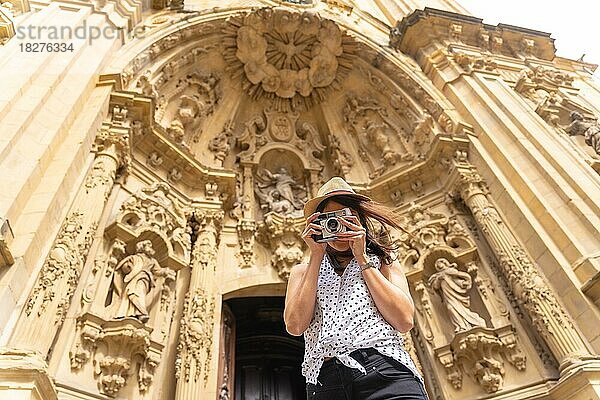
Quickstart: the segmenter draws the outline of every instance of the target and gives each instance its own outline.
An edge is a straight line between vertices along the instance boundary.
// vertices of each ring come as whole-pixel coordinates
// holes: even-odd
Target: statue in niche
[[[266,209],[266,212],[275,212],[287,216],[297,217],[302,216],[303,204],[303,200],[306,195],[306,190],[303,186],[296,183],[294,179],[285,167],[281,167],[275,174],[266,169],[257,175],[259,182],[256,187],[255,191],[261,202],[261,208]]]
[[[570,114],[571,123],[563,129],[571,136],[575,136],[579,135],[583,136],[586,144],[592,147],[596,154],[600,155],[600,123],[597,121],[585,121],[585,120],[582,114],[576,111],[572,111]]]
[[[472,286],[472,281],[471,277],[468,273],[457,270],[457,263],[450,263],[446,258],[440,258],[435,261],[435,268],[437,272],[429,278],[428,283],[440,296],[445,304],[452,322],[455,328],[455,332],[465,331],[477,326],[486,327],[484,319],[475,312],[470,309],[470,297],[468,292]]]
[[[144,240],[137,243],[136,248],[136,253],[126,257],[116,266],[113,278],[113,297],[111,305],[113,308],[113,317],[117,319],[128,317],[133,317],[145,323],[149,320],[149,315],[148,308],[153,304],[157,294],[155,277],[169,275],[169,272],[174,273],[166,268],[162,268],[153,256],[155,253],[150,240]]]

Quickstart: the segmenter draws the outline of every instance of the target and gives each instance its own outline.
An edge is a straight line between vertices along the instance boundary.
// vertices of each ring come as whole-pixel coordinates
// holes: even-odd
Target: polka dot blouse
[[[404,341],[400,333],[385,320],[377,308],[371,296],[356,259],[352,259],[341,276],[335,272],[329,258],[324,256],[319,271],[316,303],[314,316],[308,328],[304,333],[305,345],[304,361],[302,365],[302,372],[308,383],[316,384],[320,369],[326,357],[336,357],[340,362],[348,367],[357,369],[366,374],[364,367],[349,355],[352,351],[363,348],[373,348],[403,364],[412,371],[422,383],[422,378],[410,356],[404,349]],[[373,255],[368,256],[378,270],[381,265],[379,257]]]

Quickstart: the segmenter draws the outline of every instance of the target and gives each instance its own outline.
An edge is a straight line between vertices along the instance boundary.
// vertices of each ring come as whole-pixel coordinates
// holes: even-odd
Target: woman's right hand
[[[319,243],[314,240],[313,235],[319,235],[322,233],[322,229],[320,225],[314,223],[315,219],[319,216],[320,212],[315,212],[307,218],[306,226],[301,236],[307,245],[312,255],[322,257],[325,253],[326,243]]]

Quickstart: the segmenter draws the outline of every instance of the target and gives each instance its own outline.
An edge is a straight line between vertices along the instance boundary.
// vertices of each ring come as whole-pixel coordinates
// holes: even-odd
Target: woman
[[[290,273],[285,304],[284,319],[289,333],[297,336],[305,334],[305,353],[302,368],[307,381],[307,399],[348,400],[427,400],[422,378],[403,346],[402,332],[408,332],[413,326],[414,305],[409,292],[407,281],[398,264],[390,259],[390,248],[379,243],[373,236],[372,218],[383,224],[401,229],[390,209],[374,202],[366,196],[358,194],[341,178],[335,177],[322,186],[315,197],[305,204],[303,212],[308,221],[301,236],[310,249],[309,263],[296,265]],[[313,236],[322,234],[321,226],[314,222],[320,213],[340,210],[348,207],[353,215],[338,219],[348,230],[336,235],[337,239],[326,243],[316,242]]]

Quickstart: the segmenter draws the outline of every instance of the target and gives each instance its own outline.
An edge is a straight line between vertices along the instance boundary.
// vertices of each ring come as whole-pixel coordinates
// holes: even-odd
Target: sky
[[[495,25],[501,23],[519,26],[551,33],[559,56],[577,60],[585,53],[584,61],[600,65],[600,0],[494,0],[456,0],[475,17],[482,18],[484,23]],[[600,80],[600,66],[595,73],[595,78]]]

